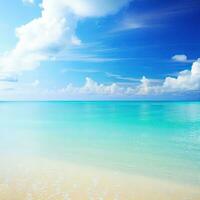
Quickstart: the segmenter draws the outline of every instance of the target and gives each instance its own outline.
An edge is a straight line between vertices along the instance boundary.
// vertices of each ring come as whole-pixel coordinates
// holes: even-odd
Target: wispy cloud
[[[163,27],[167,22],[167,21],[173,17],[176,17],[184,14],[198,9],[199,8],[198,4],[199,4],[198,0],[194,0],[190,1],[185,1],[177,2],[175,1],[166,6],[161,7],[163,8],[146,10],[144,12],[140,13],[136,10],[131,11],[131,13],[127,14],[126,15],[122,17],[122,19],[118,21],[114,28],[111,29],[110,33],[122,32],[125,31],[141,29],[146,28],[156,28]]]
[[[31,4],[32,5],[36,2],[33,0],[22,0],[22,2],[26,4]]]
[[[114,57],[110,56],[110,57],[103,55],[93,54],[89,54],[73,52],[66,52],[65,51],[58,53],[56,56],[51,58],[52,60],[65,61],[73,61],[78,62],[76,61],[89,62],[95,62],[99,63],[108,62],[113,62],[129,60],[134,60],[137,58],[125,57]]]
[[[129,77],[117,74],[112,73],[99,70],[91,69],[69,68],[65,68],[61,70],[61,73],[75,72],[78,73],[92,73],[90,74],[96,73],[100,73],[104,75],[108,78],[113,78],[118,81],[121,81],[119,82],[114,81],[116,82],[114,83],[118,83],[120,85],[131,85],[139,83],[142,80],[139,78]],[[153,84],[157,84],[162,82],[164,80],[160,79],[149,79],[149,81]]]
[[[129,77],[125,77],[118,74],[108,73],[110,72],[105,72],[105,74],[107,77],[111,77],[116,79],[119,80],[127,81],[134,82],[139,82],[140,79]]]
[[[119,24],[115,27],[112,29],[111,29],[110,33],[122,32],[125,31],[137,29],[147,28],[148,27],[147,25],[140,22],[135,22],[133,19],[129,18],[127,19],[126,19]]]
[[[18,82],[18,80],[17,76],[8,74],[3,74],[1,75],[0,76],[0,82]]]
[[[83,69],[69,68],[65,68],[60,71],[63,73],[73,72],[82,73],[98,73],[101,71],[89,69]]]
[[[107,72],[105,73],[107,77],[111,77],[116,79],[119,80],[127,81],[132,82],[139,82],[142,80],[140,78],[128,77],[117,74],[109,73]],[[149,79],[152,84],[156,83],[155,84],[162,82],[162,80],[160,79]]]

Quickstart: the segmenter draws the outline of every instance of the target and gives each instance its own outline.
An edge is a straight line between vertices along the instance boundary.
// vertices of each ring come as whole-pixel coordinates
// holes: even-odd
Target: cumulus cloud
[[[108,98],[124,98],[122,99],[138,97],[139,98],[144,97],[146,98],[156,96],[154,97],[158,97],[167,94],[182,94],[190,92],[200,92],[200,59],[197,59],[192,65],[190,70],[185,70],[180,72],[177,77],[167,77],[161,81],[157,81],[143,77],[136,84],[134,79],[134,84],[130,84],[110,83],[111,84],[100,83],[86,76],[85,83],[81,86],[75,86],[71,83],[60,89],[51,89],[47,90],[40,87],[36,87],[41,83],[37,80],[24,86],[23,85],[23,93],[20,87],[16,87],[14,82],[0,82],[0,89],[5,91],[12,96],[14,89],[17,93],[16,94],[24,97],[25,100],[27,96],[30,100],[30,96],[34,94],[34,99],[72,99],[93,98],[98,99],[102,97],[103,99]],[[8,92],[12,89],[12,94]],[[30,85],[31,87],[32,90],[30,90]],[[25,87],[25,93],[24,91]]]
[[[69,46],[74,45],[81,45],[81,40],[76,36],[75,32],[78,20],[85,17],[99,17],[115,13],[129,2],[130,0],[85,0],[43,0],[41,4],[41,16],[20,27],[16,28],[16,34],[18,41],[14,49],[0,57],[0,73],[7,73],[20,72],[26,70],[31,70],[39,66],[42,61],[44,61],[55,58],[59,51]]]
[[[137,90],[138,88],[137,93],[138,94],[145,95],[149,93],[150,89],[150,80],[148,80],[144,75],[142,79],[141,78],[141,83],[138,87]]]
[[[75,87],[71,84],[68,84],[67,87],[63,88],[61,91],[68,94],[89,94],[106,95],[119,95],[123,94],[123,92],[124,88],[121,87],[115,83],[109,84],[111,85],[100,84],[88,77],[86,77],[85,84],[83,86],[79,87]]]
[[[192,64],[191,69],[192,70],[184,70],[180,72],[179,73],[177,77],[166,77],[161,85],[151,85],[151,83],[147,81],[149,80],[144,79],[140,87],[143,89],[141,90],[146,92],[146,94],[153,94],[172,93],[179,93],[191,91],[196,91],[200,90],[200,59],[198,59]]]
[[[183,54],[179,54],[181,55],[174,55],[172,58],[173,61],[178,62],[186,62],[187,60],[187,56]]]
[[[191,91],[196,91],[200,90],[200,59],[197,59],[192,65],[191,70],[185,70],[180,72],[177,77],[167,77],[162,81],[160,81],[160,80],[156,82],[143,76],[138,85],[134,86],[123,86],[117,83],[107,84],[98,83],[90,78],[87,77],[84,85],[80,87],[76,87],[71,84],[69,84],[64,88],[60,90],[62,92],[70,95],[73,94],[87,94],[100,95],[123,96],[136,96],[155,95],[159,95],[169,93],[179,93]]]
[[[192,70],[187,70],[181,71],[177,77],[176,78],[168,77],[165,80],[163,84],[163,90],[166,91],[172,92],[181,91],[187,91],[196,90],[200,90],[200,59],[199,59],[193,63],[191,69]]]
[[[88,77],[86,77],[84,85],[80,87],[76,87],[71,84],[72,83],[69,84],[64,88],[60,90],[63,93],[70,95],[81,95],[79,94],[86,95],[97,95],[120,96],[139,95],[147,95],[150,91],[151,89],[149,83],[152,82],[144,77],[139,81],[142,83],[135,87],[125,86],[123,86],[117,83],[106,84],[98,83],[92,79]]]

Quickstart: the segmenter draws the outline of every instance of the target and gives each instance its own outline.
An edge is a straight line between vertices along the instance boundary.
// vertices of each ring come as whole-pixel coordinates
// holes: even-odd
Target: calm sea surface
[[[135,174],[183,182],[200,185],[200,102],[0,102],[0,155],[13,156],[21,155],[26,156],[37,156],[74,163],[89,165],[105,168],[113,169]]]

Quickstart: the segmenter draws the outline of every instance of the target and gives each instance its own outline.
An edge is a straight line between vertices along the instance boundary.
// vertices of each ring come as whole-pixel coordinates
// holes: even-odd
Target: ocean
[[[61,101],[55,102],[0,102],[0,153],[1,157],[14,159],[21,158],[33,160],[37,158],[49,160],[54,164],[58,162],[80,166],[91,167],[112,172],[117,172],[128,175],[138,176],[180,184],[186,184],[192,187],[200,188],[200,102],[142,102],[120,101],[94,101],[90,102],[72,101],[67,102]],[[18,162],[14,161],[12,167]],[[4,173],[1,177],[6,178]],[[7,162],[0,159],[0,162]],[[1,195],[1,186],[0,188],[0,197]],[[194,194],[188,193],[189,196]]]

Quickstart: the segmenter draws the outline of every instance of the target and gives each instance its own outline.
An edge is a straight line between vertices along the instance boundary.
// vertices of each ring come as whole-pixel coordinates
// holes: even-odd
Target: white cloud
[[[123,94],[123,89],[125,89],[121,87],[115,83],[109,84],[111,85],[99,84],[95,81],[88,77],[86,77],[86,80],[84,85],[80,87],[74,87],[72,84],[68,84],[67,87],[63,88],[61,91],[68,94],[88,94],[105,95],[119,95]]]
[[[77,45],[77,46],[81,45],[81,41],[78,37],[77,38],[74,34],[71,39],[71,41],[73,45]]]
[[[137,94],[139,94],[144,95],[149,94],[150,90],[150,80],[148,80],[144,75],[141,80],[141,84],[138,86],[137,90]]]
[[[171,77],[167,77],[162,81],[156,81],[142,77],[139,84],[135,86],[130,86],[122,85],[115,83],[110,84],[106,85],[107,84],[98,83],[90,78],[86,78],[86,81],[84,85],[80,87],[76,87],[69,83],[65,88],[61,89],[62,92],[71,95],[71,94],[75,95],[86,94],[100,95],[123,96],[136,96],[155,95],[159,95],[169,93],[181,93],[191,91],[195,91],[200,90],[200,58],[194,62],[190,70],[185,70],[180,72],[176,78]]]
[[[126,13],[119,23],[117,20],[117,23],[114,28],[110,31],[111,33],[120,32],[138,29],[145,28],[161,28],[164,26],[166,26],[169,21],[169,17],[170,18],[192,11],[198,7],[195,3],[185,3],[181,1],[182,2],[177,2],[164,7],[163,8],[155,9],[152,7],[154,9],[149,9],[144,12],[138,12]]]
[[[187,56],[183,54],[179,54],[181,55],[174,55],[172,58],[173,61],[180,62],[187,62]]]
[[[122,98],[131,97],[152,96],[157,96],[165,94],[173,94],[171,93],[180,94],[184,94],[185,92],[189,92],[200,91],[200,59],[197,59],[192,65],[191,70],[186,70],[179,72],[178,77],[167,77],[161,81],[162,80],[147,79],[146,77],[142,77],[142,79],[137,81],[134,79],[128,79],[128,84],[113,83],[107,84],[103,83],[99,83],[88,77],[86,79],[84,84],[80,87],[69,84],[65,87],[61,89],[52,90],[46,91],[38,88],[40,93],[44,98],[48,98],[48,95],[55,99],[59,98],[66,99],[72,97],[76,99],[77,98],[92,96],[95,97],[118,97]],[[2,81],[0,84],[0,90],[4,90],[7,91],[15,89],[18,93],[22,91],[22,87],[16,87],[15,83],[11,81],[10,82],[6,81]],[[23,91],[27,92],[27,95],[31,95],[30,92],[30,86],[37,88],[40,83],[38,79],[33,82],[23,86]],[[10,80],[7,78],[2,76],[2,80]],[[116,78],[119,79],[124,78],[120,76]],[[131,85],[130,83],[134,83]]]
[[[120,25],[116,27],[112,30],[111,29],[111,33],[126,31],[130,30],[137,29],[145,28],[146,26],[140,23],[132,22],[134,21],[130,21],[128,22],[124,22],[120,24]]]
[[[35,3],[34,0],[22,0],[23,3],[34,4]]]
[[[168,77],[165,80],[163,84],[163,91],[170,92],[178,92],[185,91],[200,90],[200,59],[199,59],[193,63],[191,69],[192,70],[187,70],[181,71],[177,77],[176,78]]]
[[[179,72],[178,76],[174,78],[175,77],[167,77],[164,79],[162,84],[153,84],[145,78],[144,80],[144,77],[142,83],[139,87],[143,94],[154,94],[173,93],[181,93],[191,91],[196,91],[200,90],[200,59],[197,59],[192,65],[191,70],[186,70]]]
[[[151,88],[149,86],[150,80],[149,80],[144,77],[140,80],[141,82],[142,83],[137,86],[133,87],[128,86],[128,88],[125,84],[125,86],[115,83],[107,84],[98,83],[90,78],[88,77],[87,77],[84,85],[80,87],[76,87],[71,84],[72,83],[69,84],[64,88],[60,90],[61,92],[66,94],[69,95],[93,95],[118,96],[122,96],[120,97],[126,96],[130,96],[135,95],[135,96],[139,95],[141,96],[146,95],[150,92]]]
[[[131,77],[125,77],[118,74],[115,74],[106,72],[105,75],[108,77],[114,78],[120,80],[128,81],[133,82],[138,82],[139,80],[139,79]]]
[[[92,63],[97,62],[97,63],[104,62],[114,62],[124,60],[131,60],[134,58],[128,58],[112,57],[101,57],[97,55],[93,54],[84,54],[86,53],[82,54],[76,53],[64,52],[64,54],[62,54],[63,52],[60,53],[55,56],[57,57],[53,57],[54,60],[65,61],[75,61],[90,62],[94,62]]]
[[[192,64],[191,70],[185,70],[180,72],[177,77],[167,77],[161,81],[157,81],[143,77],[138,84],[133,84],[131,85],[129,81],[128,84],[113,83],[107,84],[103,83],[99,83],[88,77],[86,78],[85,83],[81,86],[75,86],[70,83],[66,87],[59,89],[51,89],[47,90],[40,87],[36,87],[41,83],[37,80],[33,82],[17,87],[14,82],[0,82],[0,90],[4,92],[4,96],[12,99],[15,94],[14,98],[27,99],[85,99],[114,99],[139,98],[158,97],[166,94],[169,96],[172,94],[182,94],[192,92],[200,92],[200,58]]]
[[[99,17],[104,16],[109,14],[113,14],[115,13],[129,2],[131,1],[129,0],[88,0],[72,0],[74,1],[68,0],[58,0],[63,3],[61,4],[65,7],[69,7],[77,16],[84,17]],[[48,1],[50,0],[46,0],[46,2]],[[54,1],[58,2],[56,0]]]
[[[99,17],[115,13],[131,0],[100,0],[72,0],[43,0],[41,4],[42,11],[41,12],[41,17],[37,18],[22,26],[16,29],[16,34],[18,41],[15,48],[0,57],[0,73],[15,73],[20,72],[26,70],[31,70],[39,66],[42,61],[45,61],[55,57],[61,50],[72,45],[81,45],[81,40],[77,37],[75,33],[77,22],[80,18],[87,17]]]
[[[8,74],[3,74],[1,75],[0,76],[0,82],[18,82],[18,80],[17,76]]]

